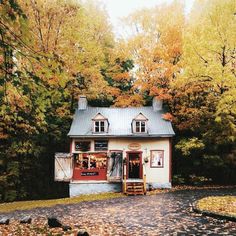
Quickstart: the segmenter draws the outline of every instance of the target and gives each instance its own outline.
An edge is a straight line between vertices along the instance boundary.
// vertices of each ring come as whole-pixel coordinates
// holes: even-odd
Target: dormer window
[[[140,115],[138,115],[133,119],[132,123],[132,127],[133,133],[147,133],[147,123],[148,119],[141,113],[138,114]]]
[[[105,121],[101,120],[99,121],[95,121],[95,132],[97,133],[100,132],[98,133],[105,132]]]
[[[108,119],[105,117],[100,113],[99,113],[92,119],[93,123],[93,132],[96,133],[103,133],[108,132]]]
[[[146,122],[144,121],[135,121],[135,130],[136,128],[135,132],[138,133],[142,133],[146,132]]]

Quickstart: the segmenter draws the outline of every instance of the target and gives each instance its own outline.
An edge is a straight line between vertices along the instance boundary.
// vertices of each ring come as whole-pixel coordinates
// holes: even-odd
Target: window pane
[[[95,124],[95,132],[99,132],[99,121],[96,121]]]
[[[105,130],[105,122],[104,121],[100,121],[100,132],[104,132]]]
[[[96,140],[95,143],[95,151],[101,151],[108,150],[108,141],[106,140]]]
[[[140,122],[138,121],[136,121],[136,132],[140,132]]]
[[[107,163],[107,154],[105,153],[95,153],[91,154],[79,154],[76,158],[76,167],[82,169],[82,170],[87,169],[91,170],[96,168],[97,169],[106,169]]]
[[[141,122],[141,132],[145,132],[145,122]]]
[[[95,121],[95,132],[105,132],[105,121]]]
[[[89,151],[90,149],[90,142],[85,141],[81,141],[79,142],[75,142],[75,151]]]
[[[155,151],[151,151],[151,167],[163,167],[164,165],[164,151],[162,150],[157,150]]]

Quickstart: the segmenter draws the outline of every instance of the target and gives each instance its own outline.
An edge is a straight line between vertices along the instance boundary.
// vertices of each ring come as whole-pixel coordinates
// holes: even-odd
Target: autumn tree
[[[136,67],[135,74],[136,79],[134,86],[145,99],[155,96],[160,99],[168,101],[172,98],[170,88],[170,84],[179,72],[181,67],[180,67],[179,62],[182,52],[182,30],[184,23],[183,5],[178,1],[174,1],[172,4],[159,6],[152,9],[144,9],[136,12],[128,17],[126,20],[132,30],[132,34],[128,37],[128,43],[127,47],[130,51],[133,57],[134,63]]]
[[[204,146],[201,153],[199,153],[197,162],[201,167],[205,162],[205,166],[212,169],[207,174],[217,175],[217,169],[221,167],[220,173],[232,173],[235,167],[236,159],[231,157],[235,154],[236,130],[236,115],[235,111],[236,107],[235,92],[236,81],[235,68],[235,59],[236,17],[235,19],[236,6],[234,0],[218,1],[199,0],[195,2],[187,23],[184,33],[182,64],[183,68],[182,72],[175,81],[172,87],[173,95],[172,111],[176,119],[175,121],[180,133],[185,134],[185,141],[180,141],[180,150],[184,150],[187,146],[192,146],[192,139],[196,140]],[[195,145],[189,155],[199,151],[199,145]]]
[[[66,136],[69,128],[72,114],[78,94],[87,94],[90,100],[107,93],[109,86],[101,71],[105,68],[108,55],[112,47],[113,37],[103,11],[97,4],[87,3],[81,7],[80,3],[72,1],[36,1],[32,0],[24,1],[4,1],[0,3],[1,19],[0,17],[1,51],[0,59],[1,63],[0,71],[1,79],[0,91],[1,99],[0,141],[1,200],[10,201],[16,199],[35,198],[54,196],[60,190],[60,186],[53,183],[53,156],[56,151],[67,151],[68,145]]]
[[[95,99],[108,90],[108,85],[100,71],[107,66],[107,57],[112,49],[114,43],[112,31],[107,19],[107,14],[100,5],[92,1],[82,3],[76,3],[73,1],[61,1],[51,0],[47,1],[37,0],[39,1],[32,0],[30,1],[21,1],[21,6],[29,18],[32,40],[37,51],[44,53],[47,56],[44,64],[37,65],[40,69],[39,77],[44,77],[49,75],[50,78],[47,82],[68,89],[71,95],[71,102],[76,101],[79,94],[86,94],[89,99]],[[46,64],[51,67],[53,73],[50,76],[45,65]]]

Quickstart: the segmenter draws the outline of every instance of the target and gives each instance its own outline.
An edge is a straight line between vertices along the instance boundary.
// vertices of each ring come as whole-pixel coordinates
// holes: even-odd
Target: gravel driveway
[[[163,193],[147,196],[131,196],[122,198],[99,201],[67,205],[60,205],[50,208],[43,208],[26,211],[17,211],[12,213],[0,214],[0,216],[9,216],[14,219],[12,225],[16,224],[16,220],[23,216],[28,215],[32,216],[34,224],[38,226],[43,223],[46,228],[46,216],[57,216],[64,224],[69,225],[74,229],[82,228],[87,230],[90,235],[127,235],[151,235],[155,236],[160,235],[236,235],[236,222],[232,222],[224,220],[220,220],[209,217],[202,216],[193,212],[191,206],[194,201],[205,196],[222,195],[236,195],[236,187],[229,189],[195,190],[186,190]],[[8,226],[0,226],[0,231],[5,232]],[[31,229],[32,235],[38,235],[33,233],[33,226],[26,226]]]

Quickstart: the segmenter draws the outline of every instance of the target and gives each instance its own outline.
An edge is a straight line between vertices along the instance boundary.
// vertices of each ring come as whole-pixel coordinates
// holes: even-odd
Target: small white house
[[[55,158],[55,179],[58,181],[70,181],[70,196],[75,196],[80,194],[104,192],[115,191],[123,191],[128,194],[144,194],[148,188],[171,188],[171,153],[172,147],[171,140],[174,135],[171,122],[163,119],[162,102],[154,99],[151,107],[134,107],[124,108],[102,107],[92,107],[88,106],[86,96],[81,96],[78,103],[78,108],[75,113],[71,127],[68,135],[71,141],[70,154],[65,155],[57,154]]]

